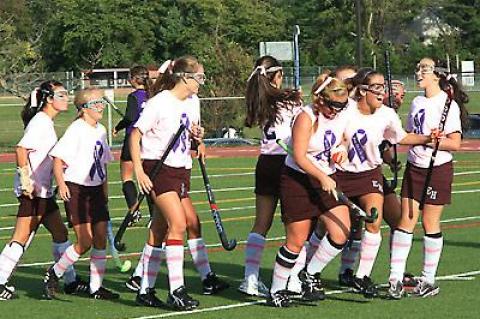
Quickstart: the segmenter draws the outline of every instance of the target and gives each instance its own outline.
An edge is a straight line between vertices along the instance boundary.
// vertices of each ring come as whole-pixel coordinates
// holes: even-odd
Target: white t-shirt
[[[392,144],[396,144],[406,136],[407,134],[403,128],[400,119],[394,110],[383,105],[372,114],[368,115],[363,114],[359,111],[357,103],[351,110],[351,115],[344,136],[347,141],[348,161],[336,167],[340,170],[351,172],[362,172],[374,169],[383,163],[379,149],[379,145],[386,139]]]
[[[446,93],[442,91],[429,99],[424,96],[418,96],[413,100],[408,117],[407,126],[407,131],[428,136],[433,128],[438,128],[447,97]],[[419,145],[410,148],[408,154],[408,162],[418,167],[424,168],[428,168],[433,150],[433,148],[425,146]],[[445,135],[456,132],[462,133],[460,115],[460,108],[456,102],[452,101],[444,128]],[[439,166],[452,160],[452,152],[439,150],[435,158],[434,166]]]
[[[30,121],[25,130],[24,135],[17,145],[28,150],[28,159],[32,174],[30,176],[34,190],[35,197],[48,198],[53,196],[52,180],[53,172],[53,160],[47,155],[54,146],[57,141],[57,137],[52,119],[44,112],[39,112]],[[17,197],[22,195],[19,173],[16,173],[14,183],[14,191]]]
[[[318,116],[315,115],[311,104],[305,107],[302,107],[302,111],[306,113],[310,118],[312,122],[312,127],[318,120],[318,127],[311,137],[307,149],[307,158],[319,169],[325,174],[330,175],[335,172],[335,167],[331,159],[331,151],[337,147],[341,143],[344,132],[350,116],[348,109],[339,113],[335,118],[331,119],[325,118],[321,112]],[[287,166],[303,173],[306,173],[295,163],[293,156],[288,155],[285,162]],[[289,147],[292,147],[290,138]]]
[[[279,117],[273,126],[264,126],[262,130],[261,150],[261,154],[268,155],[286,155],[287,153],[280,147],[276,141],[278,139],[280,139],[287,143],[291,136],[292,125],[294,116],[301,111],[300,105],[292,103],[286,103],[278,102],[279,110]]]
[[[138,128],[142,133],[141,148],[141,159],[159,160],[162,156],[171,140],[182,122],[190,130],[193,122],[199,122],[200,117],[198,97],[194,96],[188,98],[182,101],[176,98],[170,91],[166,90],[159,93],[147,101],[146,105],[139,119],[134,126]],[[184,130],[165,160],[165,165],[177,168],[191,166],[192,160],[190,156],[191,142],[188,130]]]
[[[67,129],[50,153],[50,156],[62,159],[66,166],[64,173],[64,180],[86,186],[97,186],[103,184],[106,180],[106,164],[114,159],[108,145],[106,131],[105,127],[99,123],[94,127],[81,118],[74,121]]]

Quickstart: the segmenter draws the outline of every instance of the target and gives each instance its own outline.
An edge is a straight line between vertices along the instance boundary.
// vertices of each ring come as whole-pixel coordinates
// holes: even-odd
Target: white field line
[[[263,304],[267,301],[263,300],[256,301],[248,302],[226,305],[218,306],[182,312],[173,312],[147,316],[137,317],[132,317],[128,319],[151,319],[172,317],[181,316],[200,313],[212,312],[232,309],[251,306],[254,305]],[[480,271],[471,271],[469,272],[453,274],[446,276],[435,277],[438,280],[443,280],[440,278],[461,278],[465,276],[474,275],[480,274]],[[347,289],[332,290],[324,292],[327,295],[332,295],[346,293],[351,291],[351,288],[345,288]]]
[[[462,217],[443,220],[440,223],[444,224],[456,222],[463,221],[480,219],[480,216],[470,216],[466,217]],[[53,264],[53,261],[49,261],[45,262],[42,262],[26,264],[21,264],[17,267],[28,267],[43,266]],[[119,254],[120,257],[132,257],[139,256],[141,252],[132,252],[134,253]],[[284,240],[286,236],[277,236],[279,237],[266,238],[266,241],[277,241]],[[207,244],[206,247],[211,248],[221,247],[220,243],[216,244]],[[241,241],[238,241],[237,244],[246,244],[245,240]],[[381,225],[381,229],[388,228],[388,225]],[[90,259],[89,257],[78,259],[85,261]],[[417,225],[421,225],[421,222],[418,222]],[[184,247],[185,251],[189,247]]]

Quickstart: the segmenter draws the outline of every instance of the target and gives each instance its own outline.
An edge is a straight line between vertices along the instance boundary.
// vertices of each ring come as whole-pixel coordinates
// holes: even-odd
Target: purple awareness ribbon
[[[423,127],[425,120],[425,109],[421,109],[413,116],[414,132],[414,133],[419,134],[424,134],[423,131]]]
[[[328,130],[325,132],[323,144],[324,142],[324,151],[321,152],[314,156],[314,158],[318,161],[324,159],[327,161],[331,160],[330,159],[330,155],[332,146],[334,145],[336,141],[336,137],[332,130]]]
[[[353,147],[349,149],[348,154],[348,158],[350,162],[352,161],[355,156],[356,153],[359,158],[361,163],[365,162],[367,158],[367,156],[365,150],[363,146],[367,143],[368,139],[367,135],[364,129],[360,129],[353,135],[352,140]]]
[[[175,143],[173,147],[173,150],[175,153],[181,144],[181,152],[184,153],[187,149],[188,138],[186,129],[184,130],[180,136],[180,137]],[[180,121],[180,124],[183,124],[186,128],[190,129],[190,121],[186,113],[182,113]]]
[[[105,178],[105,174],[103,170],[101,162],[101,157],[102,159],[104,148],[103,150],[103,145],[101,141],[97,141],[94,148],[94,152],[93,156],[94,158],[94,162],[90,170],[89,175],[92,181],[94,180],[95,174],[96,173],[97,173],[99,177],[102,182]]]

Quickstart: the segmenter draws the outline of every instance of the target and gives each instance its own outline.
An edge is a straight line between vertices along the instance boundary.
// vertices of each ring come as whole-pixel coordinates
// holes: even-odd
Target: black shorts
[[[130,134],[125,134],[125,138],[124,139],[120,157],[121,161],[132,161],[131,155],[130,152],[130,145],[129,140],[130,142]]]
[[[70,192],[71,197],[69,201],[64,203],[68,220],[74,225],[84,224],[86,223],[95,224],[99,222],[110,220],[109,215],[105,193],[102,185],[96,186],[85,186],[70,182],[66,182]]]
[[[280,180],[282,169],[284,166],[286,155],[265,155],[263,154],[259,156],[256,166],[255,173],[255,194],[260,195],[266,195],[280,197]]]
[[[17,213],[17,217],[26,217],[45,216],[60,210],[56,202],[55,195],[49,198],[45,198],[35,197],[32,199],[24,195],[17,198],[20,204]]]
[[[451,197],[453,177],[453,162],[447,162],[447,163],[434,167],[432,172],[431,179],[427,193],[425,203],[433,205],[443,205],[451,203]],[[407,198],[414,199],[418,202],[420,202],[423,191],[428,168],[423,168],[417,167],[409,163],[408,162],[404,174],[401,192],[401,198]]]

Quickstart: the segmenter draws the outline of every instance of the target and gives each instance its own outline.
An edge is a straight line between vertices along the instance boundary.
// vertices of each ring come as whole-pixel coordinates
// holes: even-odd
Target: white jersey
[[[307,149],[307,158],[319,169],[325,174],[330,175],[335,172],[335,167],[331,159],[331,151],[340,145],[350,115],[348,111],[340,112],[335,118],[331,119],[326,118],[321,113],[317,116],[315,115],[311,105],[302,108],[302,111],[310,117],[313,126],[318,122],[318,127],[311,137]],[[285,164],[289,167],[301,172],[306,173],[295,163],[293,156],[288,155]],[[290,139],[289,147],[292,147]]]
[[[57,141],[57,136],[54,127],[53,120],[44,112],[39,112],[29,122],[25,130],[24,135],[17,145],[28,150],[28,158],[31,171],[30,179],[34,188],[34,194],[36,197],[49,198],[53,196],[52,180],[53,172],[53,160],[47,155],[54,146]],[[14,183],[14,191],[17,197],[22,195],[19,173],[16,173]]]
[[[177,131],[181,123],[185,125],[187,129],[191,129],[192,123],[197,122],[198,124],[200,118],[198,97],[194,96],[188,98],[182,101],[175,97],[168,89],[159,93],[147,101],[146,105],[139,119],[134,126],[138,128],[142,133],[141,148],[141,159],[159,160],[162,156],[171,140]],[[192,160],[190,156],[191,140],[188,130],[184,130],[165,160],[165,165],[177,168],[191,166]]]
[[[278,102],[279,110],[279,116],[273,126],[266,125],[262,129],[261,154],[268,155],[287,155],[286,151],[281,148],[276,141],[280,139],[287,143],[291,136],[292,125],[294,116],[301,110],[300,105],[294,104],[293,102],[287,103]]]
[[[114,159],[113,158],[107,140],[106,129],[102,124],[98,123],[95,127],[89,124],[81,118],[74,121],[67,129],[50,153],[50,156],[60,158],[66,165],[63,180],[85,186],[97,186],[103,184],[106,180],[106,164]]]
[[[446,93],[442,91],[438,94],[430,98],[423,96],[418,96],[413,100],[408,117],[407,130],[408,131],[424,135],[430,135],[432,129],[438,128],[447,97]],[[407,161],[418,167],[424,168],[428,168],[433,150],[433,148],[420,145],[409,148]],[[445,135],[456,132],[462,133],[460,115],[460,108],[456,102],[452,101],[444,128]],[[434,166],[439,166],[452,160],[452,152],[439,150],[435,158]]]
[[[353,105],[351,110],[350,117],[344,136],[348,144],[347,149],[348,157],[348,161],[336,166],[339,170],[351,172],[362,172],[371,170],[381,165],[383,161],[380,153],[379,146],[386,138],[391,144],[396,144],[408,134],[403,128],[399,117],[393,109],[383,105],[372,114],[366,115],[360,112],[357,105]]]

